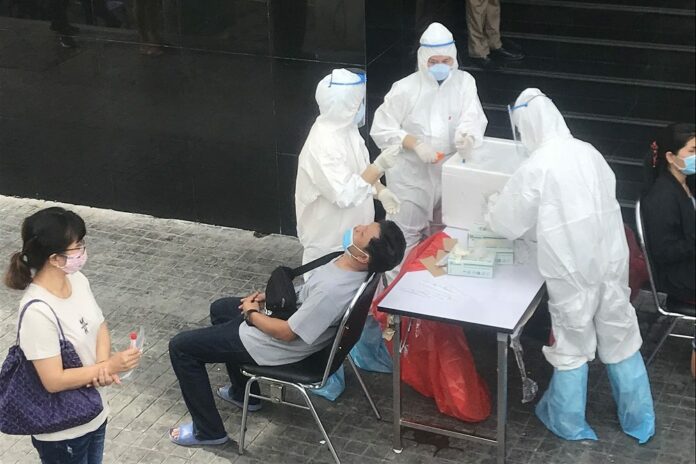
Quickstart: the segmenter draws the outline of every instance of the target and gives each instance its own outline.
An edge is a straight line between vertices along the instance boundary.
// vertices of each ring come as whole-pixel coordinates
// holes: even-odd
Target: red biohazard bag
[[[478,373],[463,330],[458,326],[433,321],[419,320],[402,317],[402,337],[406,337],[407,349],[401,355],[401,379],[421,394],[434,399],[439,411],[444,414],[469,422],[477,422],[485,420],[491,413],[491,401],[488,387]],[[443,231],[430,237],[413,249],[406,259],[399,275],[384,292],[373,301],[372,314],[384,329],[387,324],[388,315],[376,310],[379,303],[405,273],[424,269],[419,259],[436,255],[437,251],[443,249],[443,240],[449,237]],[[405,332],[411,321],[411,332]],[[391,342],[386,342],[391,353]]]

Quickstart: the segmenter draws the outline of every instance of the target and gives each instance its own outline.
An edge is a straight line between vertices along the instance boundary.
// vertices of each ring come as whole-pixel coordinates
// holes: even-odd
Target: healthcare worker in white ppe
[[[536,415],[555,434],[569,440],[598,439],[585,419],[588,372],[588,362],[594,360],[596,351],[607,368],[623,431],[644,444],[654,433],[654,410],[647,372],[639,350],[642,342],[635,312],[629,301],[628,273],[629,253],[620,210],[615,194],[615,176],[601,154],[591,145],[574,138],[554,103],[539,90],[531,88],[522,92],[513,106],[509,107],[513,129],[518,129],[521,143],[529,155],[495,199],[489,202],[488,223],[493,231],[509,239],[517,239],[528,233],[536,234],[538,266],[546,281],[555,344],[543,348],[544,357],[555,367],[549,387],[536,407]]]
[[[358,129],[360,125],[364,125],[365,113],[366,78],[364,72],[357,70],[335,69],[318,83],[315,96],[320,113],[312,127],[300,154],[296,182],[295,201],[298,238],[304,248],[303,264],[335,251],[342,250],[343,233],[357,224],[370,223],[374,221],[373,195],[381,202],[388,213],[395,214],[399,212],[399,199],[379,181],[385,171],[397,161],[398,147],[384,150],[371,165],[368,151]]]
[[[383,149],[395,145],[402,148],[395,166],[387,172],[387,185],[401,201],[400,212],[386,216],[397,223],[405,235],[407,247],[412,247],[430,232],[429,227],[432,223],[440,221],[442,159],[458,150],[465,160],[473,148],[481,143],[487,124],[487,120],[480,103],[474,78],[468,73],[458,69],[456,46],[451,32],[440,23],[432,23],[421,36],[418,52],[418,68],[416,72],[394,83],[375,115],[370,134],[377,146]]]

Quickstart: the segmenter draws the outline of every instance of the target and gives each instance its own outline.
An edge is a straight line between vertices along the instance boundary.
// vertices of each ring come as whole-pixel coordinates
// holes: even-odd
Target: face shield
[[[531,102],[538,97],[550,98],[543,94],[538,94],[533,96],[523,103],[517,104],[508,104],[507,107],[510,124],[511,126],[512,136],[516,149],[518,155],[525,158],[529,156],[529,154],[525,146],[522,142],[522,135],[519,130],[519,123],[520,111],[528,107]]]
[[[329,83],[329,87],[336,85],[345,86],[356,86],[360,85],[365,86],[367,81],[365,71],[357,68],[345,68],[356,77],[350,81],[335,79],[333,74],[331,75],[331,79]],[[364,96],[356,112],[354,121],[359,128],[364,126],[366,123],[366,101]]]

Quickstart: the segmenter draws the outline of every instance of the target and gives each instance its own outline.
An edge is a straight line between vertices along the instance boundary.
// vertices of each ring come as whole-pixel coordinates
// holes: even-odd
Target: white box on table
[[[482,146],[476,148],[472,154],[476,161],[465,163],[457,153],[444,163],[442,173],[442,211],[443,223],[447,226],[470,230],[474,225],[484,223],[484,212],[488,196],[501,190],[511,176],[517,169],[523,160],[518,154],[515,144],[512,140],[485,137]]]

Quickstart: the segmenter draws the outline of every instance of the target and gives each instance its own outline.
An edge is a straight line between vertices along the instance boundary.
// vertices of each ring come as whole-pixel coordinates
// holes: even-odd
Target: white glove
[[[382,173],[393,167],[396,164],[398,155],[400,154],[401,150],[400,146],[394,145],[383,150],[373,163],[380,171]]]
[[[468,160],[468,158],[472,151],[474,147],[474,139],[471,135],[459,133],[455,138],[455,145],[459,154],[464,160]]]
[[[443,154],[438,152],[430,146],[426,144],[421,142],[413,148],[415,152],[424,163],[435,163],[441,160],[444,156]]]
[[[391,192],[388,188],[384,188],[378,193],[377,198],[382,204],[385,210],[388,214],[393,215],[398,214],[400,207],[400,201],[392,191]]]

